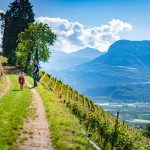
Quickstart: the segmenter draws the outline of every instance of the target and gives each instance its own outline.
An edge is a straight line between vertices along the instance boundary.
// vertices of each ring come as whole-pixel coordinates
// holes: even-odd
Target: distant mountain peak
[[[101,52],[97,49],[89,47],[86,47],[77,51],[71,53],[85,52],[94,52],[103,53]]]
[[[123,39],[121,40],[119,40],[115,42],[111,45],[109,49],[113,46],[118,46],[116,45],[128,46],[128,45],[129,43],[130,45],[129,46],[133,45],[139,46],[143,44],[148,44],[148,46],[150,41],[148,40],[135,41]],[[126,45],[125,45],[123,44],[128,44],[127,45]]]
[[[150,41],[146,40],[141,41],[137,41],[123,40],[119,40],[115,42],[109,47],[108,52],[108,53],[112,52],[110,53],[114,52],[113,53],[115,52],[122,53],[135,53],[133,54],[140,52],[145,51],[145,50],[150,48]]]
[[[68,68],[72,68],[81,64],[89,61],[98,57],[104,53],[99,52],[97,49],[89,48],[84,48],[86,49],[82,49],[78,51],[70,53],[66,53],[62,51],[58,51],[51,49],[50,48],[51,54],[51,56],[49,60],[49,63],[46,63],[42,65],[43,67],[46,71],[53,70],[53,71],[56,70],[56,71],[63,70]]]
[[[90,60],[92,57],[92,59],[100,56],[104,53],[99,51],[99,50],[92,48],[87,47],[85,48],[80,50],[70,53],[72,56],[79,57],[79,58],[82,57]]]

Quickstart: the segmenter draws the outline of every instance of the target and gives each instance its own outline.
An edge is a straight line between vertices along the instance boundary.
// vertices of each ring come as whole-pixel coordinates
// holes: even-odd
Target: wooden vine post
[[[55,78],[54,85],[53,91],[56,91],[57,84],[57,80]]]
[[[49,81],[47,85],[48,87],[51,86],[51,79],[52,77],[50,75]]]
[[[112,141],[112,145],[111,150],[113,150],[115,145],[116,142],[117,144],[117,135],[118,137],[117,132],[118,126],[119,116],[119,112],[117,112],[116,120],[115,124],[115,128],[114,135]]]
[[[46,74],[47,73],[43,72],[41,77],[39,81],[40,82],[42,82]]]

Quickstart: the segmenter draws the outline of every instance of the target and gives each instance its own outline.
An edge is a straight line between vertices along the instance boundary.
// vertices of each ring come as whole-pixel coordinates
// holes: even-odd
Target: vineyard
[[[119,120],[119,114],[118,112],[116,117],[114,117],[107,112],[103,110],[100,106],[94,104],[93,101],[78,92],[69,86],[64,84],[62,81],[58,80],[52,76],[41,71],[40,76],[40,82],[43,87],[51,92],[55,93],[58,97],[66,106],[74,116],[78,119],[80,123],[89,134],[91,140],[92,140],[103,149],[114,150],[132,150],[136,149],[141,150],[149,150],[150,145],[150,141],[149,138],[144,137],[142,133],[142,131],[133,129],[134,128],[129,128],[127,124],[123,121]]]

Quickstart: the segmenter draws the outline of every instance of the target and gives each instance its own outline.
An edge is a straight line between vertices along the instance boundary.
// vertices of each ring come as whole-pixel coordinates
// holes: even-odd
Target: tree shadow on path
[[[11,90],[14,91],[21,91],[18,89],[13,89],[15,90]]]

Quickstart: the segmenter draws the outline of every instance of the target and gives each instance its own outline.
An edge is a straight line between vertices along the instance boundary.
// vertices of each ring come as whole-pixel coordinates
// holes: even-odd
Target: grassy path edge
[[[49,91],[48,88],[43,87],[40,83],[37,88],[36,88],[42,98],[44,105],[46,109],[46,114],[51,132],[51,137],[54,150],[64,150],[68,149],[73,150],[85,150],[88,144],[88,142],[79,125],[78,119],[75,119],[74,115],[72,115],[68,108],[66,106],[58,96],[54,93]],[[33,84],[33,82],[31,77],[27,77],[27,79],[29,82]],[[89,146],[89,150],[91,149]]]
[[[7,81],[6,80],[7,84],[6,82],[7,86],[2,88],[5,88],[1,91],[0,96],[1,97],[5,95],[8,91],[9,90],[11,85],[9,77],[7,75],[5,76]]]
[[[17,143],[15,143],[16,140],[23,126],[24,120],[26,117],[28,113],[28,108],[32,100],[32,94],[26,85],[25,86],[24,90],[22,91],[19,90],[18,77],[18,76],[14,75],[8,75],[11,81],[11,86],[9,92],[7,92],[4,96],[0,98],[0,139],[0,150],[6,150],[10,149],[12,150],[17,149]]]

